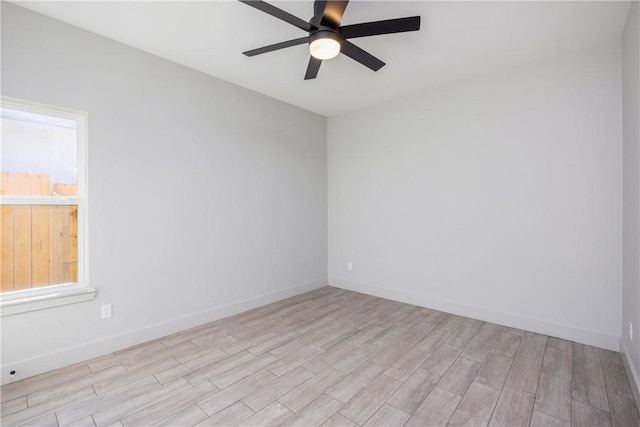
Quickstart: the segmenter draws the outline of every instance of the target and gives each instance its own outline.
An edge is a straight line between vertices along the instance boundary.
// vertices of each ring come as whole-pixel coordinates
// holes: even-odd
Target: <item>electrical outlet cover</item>
[[[112,305],[110,304],[106,304],[101,306],[101,315],[102,319],[112,318]]]

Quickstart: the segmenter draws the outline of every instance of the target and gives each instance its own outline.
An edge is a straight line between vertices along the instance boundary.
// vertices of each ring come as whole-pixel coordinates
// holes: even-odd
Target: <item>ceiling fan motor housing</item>
[[[339,44],[341,41],[341,37],[337,30],[327,27],[322,27],[318,29],[312,29],[309,34],[309,43],[313,43],[315,40],[322,39],[331,39],[337,41]]]

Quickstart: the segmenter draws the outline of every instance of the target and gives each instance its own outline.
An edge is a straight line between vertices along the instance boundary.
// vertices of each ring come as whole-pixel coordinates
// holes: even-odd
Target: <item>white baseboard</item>
[[[313,281],[233,303],[177,318],[107,338],[79,345],[33,358],[10,363],[10,365],[2,365],[1,371],[2,375],[1,381],[3,385],[11,382],[94,358],[135,345],[217,320],[307,292],[320,288],[327,285],[327,278],[322,278]],[[15,370],[20,373],[20,377],[10,378],[9,370]]]
[[[329,285],[370,295],[420,306],[480,320],[560,338],[619,352],[620,337],[603,333],[536,319],[528,318],[512,314],[494,311],[450,301],[443,300],[396,290],[347,281],[337,278],[329,277]]]
[[[630,358],[630,354],[624,342],[624,340],[620,339],[620,346],[622,357],[630,384],[635,400],[637,406],[640,406],[640,378],[639,374]]]

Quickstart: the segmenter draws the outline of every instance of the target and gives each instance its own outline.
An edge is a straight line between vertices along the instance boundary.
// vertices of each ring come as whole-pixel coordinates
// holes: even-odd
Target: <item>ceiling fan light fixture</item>
[[[320,31],[311,36],[309,46],[310,54],[315,58],[321,60],[327,60],[335,58],[340,53],[341,47],[339,37],[336,33],[329,31]]]

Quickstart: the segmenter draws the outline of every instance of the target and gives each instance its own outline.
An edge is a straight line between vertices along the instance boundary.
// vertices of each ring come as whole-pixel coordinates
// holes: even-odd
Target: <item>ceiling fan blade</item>
[[[324,16],[324,11],[328,1],[315,0],[313,5],[314,9],[314,14],[309,23],[313,27],[318,28],[321,26]]]
[[[340,27],[340,31],[343,38],[347,39],[404,32],[420,30],[420,16],[393,19],[378,21],[356,24]]]
[[[346,40],[342,40],[341,45],[341,52],[347,56],[367,67],[374,71],[377,71],[385,65],[385,63],[352,43]]]
[[[310,37],[302,37],[300,38],[282,42],[243,52],[243,54],[250,57],[261,54],[285,48],[302,44],[308,43]]]
[[[322,60],[320,60],[312,56],[310,56],[310,58],[304,79],[307,80],[311,79],[315,79],[318,73]]]
[[[311,25],[318,28],[322,25],[336,28],[340,25],[345,10],[349,1],[347,0],[314,0],[314,15],[310,22]]]
[[[348,0],[346,1],[340,1],[334,0],[332,1],[326,1],[326,5],[324,11],[324,19],[329,22],[335,26],[339,26],[342,21],[343,15],[346,8],[348,4]]]
[[[309,23],[295,16],[272,5],[261,0],[238,0],[241,2],[288,23],[297,27],[305,31],[310,31],[311,27]]]

